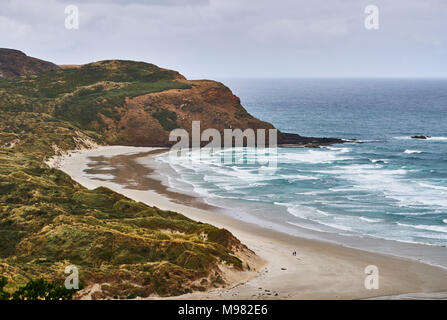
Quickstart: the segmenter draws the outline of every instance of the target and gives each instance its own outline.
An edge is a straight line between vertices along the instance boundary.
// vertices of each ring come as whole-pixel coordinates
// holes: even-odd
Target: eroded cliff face
[[[223,137],[224,129],[274,129],[273,125],[251,116],[242,106],[239,98],[234,95],[229,88],[218,82],[205,80],[195,81],[182,80],[182,82],[190,86],[190,89],[175,89],[142,95],[126,100],[124,105],[119,108],[119,122],[102,115],[102,120],[107,124],[106,141],[113,144],[122,144],[140,146],[168,146],[176,142],[169,142],[169,133],[172,129],[179,128],[185,129],[191,138],[192,121],[200,121],[200,127],[202,131],[209,128],[217,129]]]
[[[46,71],[54,70],[58,70],[60,68],[58,66],[50,62],[31,57],[18,50],[0,48],[0,78],[6,78],[24,75],[35,74]]]

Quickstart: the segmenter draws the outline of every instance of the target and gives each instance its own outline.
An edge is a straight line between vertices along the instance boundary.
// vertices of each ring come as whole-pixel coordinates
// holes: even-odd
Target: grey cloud
[[[147,61],[178,70],[187,76],[195,78],[211,78],[231,76],[250,77],[282,76],[317,77],[417,76],[432,77],[447,76],[446,52],[447,4],[446,0],[315,0],[311,1],[297,0],[201,0],[191,1],[169,0],[160,5],[161,1],[88,0],[2,0],[0,11],[0,43],[4,46],[20,49],[29,54],[60,63],[81,63],[110,58],[130,59]],[[374,2],[380,9],[380,30],[368,31],[363,27],[365,6]],[[79,4],[80,30],[70,31],[64,28],[64,9],[67,4]]]
[[[134,5],[134,4],[151,6],[155,5],[160,6],[191,6],[204,5],[208,5],[210,0],[57,0],[60,2],[67,4],[74,4],[72,5],[90,3],[88,4],[96,3],[100,3],[106,5],[114,4],[119,5]]]

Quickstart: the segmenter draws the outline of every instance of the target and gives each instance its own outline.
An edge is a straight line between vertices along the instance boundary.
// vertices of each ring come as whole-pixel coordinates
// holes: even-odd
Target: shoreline
[[[87,158],[93,156],[113,156],[134,154],[153,151],[159,148],[125,147],[107,147],[72,152],[65,156],[54,158],[46,163],[67,173],[76,181],[90,189],[100,186],[105,186],[128,197],[162,209],[176,211],[190,218],[227,229],[252,250],[262,259],[266,261],[266,266],[255,274],[236,279],[230,288],[216,289],[205,292],[199,292],[171,298],[178,299],[257,299],[261,298],[278,299],[358,299],[418,293],[447,292],[447,270],[421,262],[380,253],[361,250],[322,241],[297,237],[238,220],[205,208],[196,208],[186,201],[187,205],[183,204],[181,199],[170,200],[167,195],[162,195],[153,190],[139,190],[126,188],[117,183],[90,179],[84,176],[83,171],[86,167]],[[380,277],[380,288],[376,290],[367,290],[364,286],[365,275],[364,270],[367,265],[378,265]],[[292,256],[293,251],[297,251],[297,256]]]

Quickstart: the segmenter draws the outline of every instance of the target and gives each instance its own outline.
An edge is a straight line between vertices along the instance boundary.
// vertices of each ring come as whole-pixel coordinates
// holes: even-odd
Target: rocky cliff
[[[169,133],[172,129],[179,128],[185,129],[191,137],[191,127],[193,121],[200,121],[201,130],[212,128],[216,129],[222,134],[224,130],[230,128],[251,129],[273,129],[273,125],[253,117],[241,106],[239,98],[232,94],[231,90],[219,82],[205,80],[197,81],[179,81],[189,87],[182,89],[173,89],[160,92],[146,94],[126,99],[125,103],[118,108],[119,119],[112,119],[102,115],[102,119],[107,125],[106,131],[107,141],[111,143],[131,145],[167,146],[174,143],[168,141]]]

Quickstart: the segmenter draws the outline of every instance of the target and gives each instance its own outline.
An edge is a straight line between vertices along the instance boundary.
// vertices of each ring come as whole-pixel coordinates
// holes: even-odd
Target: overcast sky
[[[447,0],[197,0],[19,0],[0,0],[0,47],[16,48],[30,55],[60,64],[77,64],[113,58],[145,61],[179,71],[190,79],[236,77],[447,77]],[[379,8],[379,30],[368,30],[364,27],[365,7],[372,4]],[[65,7],[70,4],[76,5],[79,9],[79,30],[66,30],[64,23],[66,18]]]

